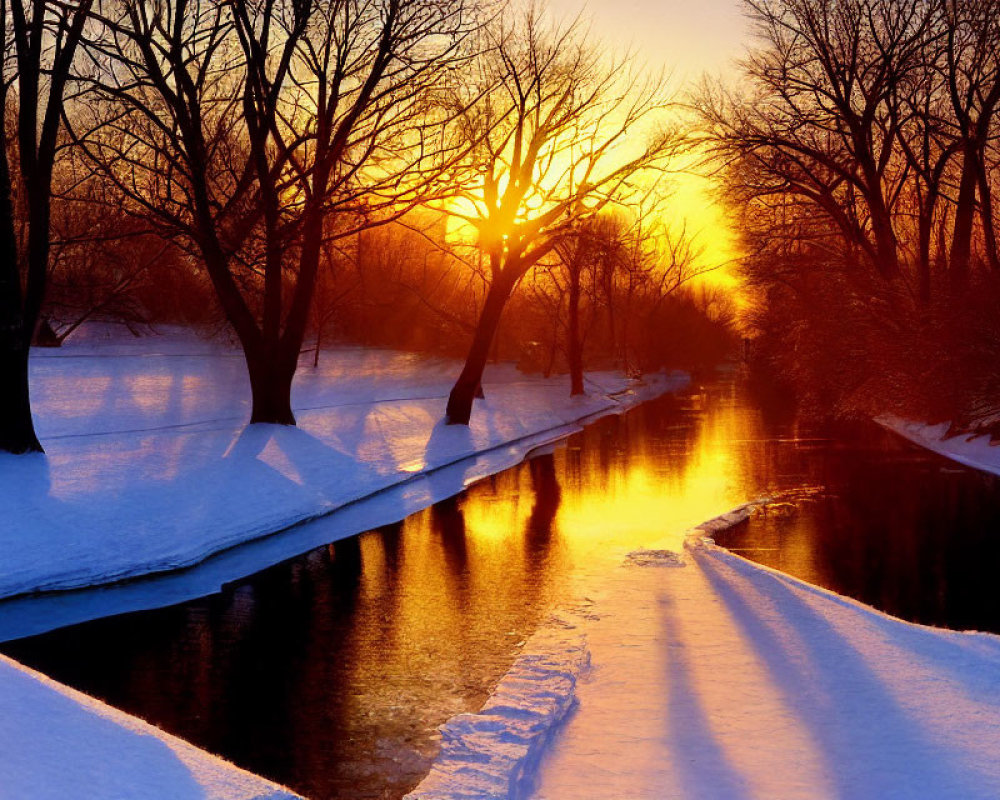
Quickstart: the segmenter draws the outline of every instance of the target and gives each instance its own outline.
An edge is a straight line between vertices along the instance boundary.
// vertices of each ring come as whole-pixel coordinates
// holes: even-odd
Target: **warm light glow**
[[[688,529],[725,509],[747,500],[747,465],[742,460],[746,452],[740,443],[756,436],[754,421],[736,409],[717,412],[688,445],[678,450],[671,469],[664,475],[662,471],[662,457],[649,452],[641,441],[631,444],[628,464],[612,471],[605,486],[589,480],[582,494],[569,496],[559,509],[558,524],[562,530],[573,532],[568,544],[586,548],[596,539],[607,542],[611,537],[626,547],[634,545],[637,536],[646,535],[649,545],[659,544],[679,551]],[[661,472],[653,471],[660,464]]]

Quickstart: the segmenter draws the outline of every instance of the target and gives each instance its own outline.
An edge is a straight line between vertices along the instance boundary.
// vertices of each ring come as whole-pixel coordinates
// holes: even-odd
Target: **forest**
[[[636,373],[662,366],[703,367],[740,352],[767,383],[788,387],[807,409],[823,414],[870,416],[888,412],[991,432],[996,408],[1000,258],[994,223],[1000,67],[997,4],[986,0],[745,0],[755,39],[735,72],[680,91],[628,53],[607,52],[587,24],[553,18],[543,6],[455,0],[232,0],[87,0],[66,4],[4,0],[3,157],[0,167],[0,450],[40,450],[29,413],[28,356],[30,345],[56,346],[88,319],[114,320],[138,332],[160,323],[181,323],[232,336],[245,355],[253,397],[252,421],[294,424],[289,389],[299,364],[318,363],[325,342],[350,341],[466,358],[446,411],[449,421],[467,425],[488,359],[514,360],[525,370],[569,372],[571,392],[582,393],[584,364],[607,365]],[[714,268],[671,200],[672,181],[684,170],[712,176],[740,245],[738,290],[726,292],[696,279]]]
[[[951,422],[953,431],[995,432],[1000,274],[993,198],[997,180],[1000,89],[1000,16],[997,3],[987,1],[923,0],[750,0],[744,4],[756,30],[756,44],[742,63],[739,86],[705,83],[697,97],[705,144],[717,160],[747,250],[740,265],[754,303],[747,320],[755,342],[754,359],[773,380],[791,386],[807,406],[821,412],[863,416],[892,412],[914,419]]]

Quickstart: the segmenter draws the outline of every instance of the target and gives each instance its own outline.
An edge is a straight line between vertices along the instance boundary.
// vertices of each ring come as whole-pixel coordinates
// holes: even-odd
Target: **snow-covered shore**
[[[299,427],[246,426],[248,388],[240,355],[231,349],[176,332],[169,336],[136,342],[117,339],[73,342],[60,350],[34,353],[32,363],[34,410],[46,456],[0,456],[0,596],[93,585],[149,573],[175,570],[247,541],[257,550],[250,558],[220,559],[191,586],[154,588],[155,601],[143,596],[142,582],[110,586],[81,610],[65,592],[6,601],[4,633],[25,635],[84,618],[169,602],[312,546],[400,518],[461,489],[467,483],[515,464],[532,450],[568,435],[592,418],[619,411],[686,383],[685,375],[658,375],[639,383],[609,374],[590,374],[587,397],[569,398],[565,379],[529,378],[506,366],[490,369],[484,382],[487,399],[477,405],[470,429],[440,425],[447,390],[460,365],[387,351],[347,348],[324,353],[320,369],[303,368],[292,396]],[[0,796],[32,798],[213,798],[235,800],[296,797],[292,792],[229,764],[147,724],[0,656]],[[323,515],[331,523],[310,534],[306,525],[289,532],[290,544],[276,546],[272,533]]]
[[[64,800],[71,798],[150,800],[280,800],[299,797],[290,790],[240,769],[154,727],[0,656],[0,797],[21,800]]]
[[[893,416],[882,416],[876,419],[877,423],[919,446],[932,451],[963,465],[1000,476],[1000,447],[992,446],[988,435],[963,435],[947,437],[949,423],[943,423],[934,425],[907,420]]]
[[[569,398],[565,378],[544,379],[522,375],[507,364],[488,370],[484,383],[487,400],[478,402],[470,428],[441,425],[446,394],[459,365],[395,352],[350,347],[324,353],[319,370],[303,366],[292,393],[299,427],[247,426],[249,391],[240,352],[175,331],[168,336],[139,340],[81,338],[57,350],[32,354],[33,405],[46,456],[0,456],[0,597],[88,586],[191,566],[219,552],[344,508],[360,500],[425,477],[416,491],[386,494],[378,523],[399,519],[461,488],[454,476],[437,486],[432,476],[449,465],[469,463],[460,479],[469,482],[517,463],[529,450],[567,435],[598,415],[613,413],[685,383],[684,375],[655,375],[640,384],[610,373],[590,374],[587,397]]]
[[[432,774],[413,796],[422,800],[468,797],[599,798],[725,797],[840,798],[994,798],[1000,795],[1000,636],[951,632],[903,622],[861,604],[752,563],[715,546],[707,536],[748,514],[749,506],[701,526],[677,549],[678,536],[635,554],[598,581],[587,584],[587,608],[559,617],[536,641],[555,643],[548,663],[561,664],[557,649],[585,640],[590,667],[562,684],[573,697],[536,699],[537,689],[505,690],[506,707],[498,713],[489,702],[479,724],[465,717],[454,729],[479,735],[467,744],[450,740]],[[538,732],[540,747],[500,738],[500,747],[484,751],[482,729],[506,731],[502,719],[538,718],[546,706],[568,710]],[[502,787],[506,778],[514,791],[480,791],[478,787]],[[510,752],[532,754],[518,763],[511,762]],[[538,681],[554,689],[552,678],[540,672]],[[539,647],[530,647],[531,658],[540,659]]]

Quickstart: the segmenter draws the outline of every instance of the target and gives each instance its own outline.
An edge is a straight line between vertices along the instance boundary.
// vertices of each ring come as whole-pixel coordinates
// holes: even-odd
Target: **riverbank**
[[[231,348],[176,331],[154,340],[99,338],[32,355],[32,390],[44,456],[0,457],[0,552],[4,552],[0,596],[87,586],[182,568],[218,552],[315,518],[347,511],[344,530],[323,529],[332,540],[407,515],[461,489],[464,485],[518,463],[527,453],[576,432],[589,420],[628,409],[644,400],[686,385],[686,375],[655,375],[641,382],[606,373],[588,375],[588,396],[570,399],[566,378],[543,379],[520,374],[509,365],[490,366],[483,384],[488,398],[477,403],[469,429],[440,425],[448,389],[460,364],[393,352],[349,347],[323,353],[319,369],[304,365],[292,396],[299,427],[247,426],[249,392],[240,355]],[[175,737],[0,656],[0,792],[37,799],[84,795],[91,797],[258,799],[296,797],[291,791],[235,767]],[[104,613],[118,613],[134,582],[101,590],[111,600],[97,603]],[[67,594],[54,592],[55,613],[36,596],[23,601],[41,607],[47,628]],[[177,601],[168,590],[163,602]]]
[[[502,747],[483,747],[484,738],[446,737],[440,762],[412,798],[458,798],[471,785],[488,787],[476,797],[591,798],[727,797],[803,797],[991,798],[1000,795],[1000,767],[993,756],[1000,744],[1000,636],[951,632],[907,623],[743,559],[713,545],[705,536],[742,518],[739,512],[701,527],[677,550],[676,539],[635,554],[587,589],[587,603],[539,634],[540,641],[585,642],[589,660],[561,685],[573,693],[557,705],[568,710],[560,721],[543,726],[539,747],[520,741],[521,761],[510,759],[518,728],[505,733],[504,720],[543,719],[546,706],[523,689],[513,700],[500,682],[507,703],[488,702],[479,725],[467,717],[449,725],[455,732],[487,730]],[[566,663],[549,651],[548,663]],[[541,679],[555,688],[551,671]],[[530,658],[541,657],[529,642]]]
[[[401,518],[460,489],[463,484],[518,463],[528,451],[566,436],[600,415],[617,412],[687,383],[684,375],[654,375],[639,383],[611,373],[589,373],[586,396],[569,398],[567,379],[524,376],[509,365],[490,366],[483,381],[487,399],[477,402],[470,427],[441,425],[446,396],[460,364],[389,351],[344,348],[323,353],[318,369],[303,365],[292,392],[298,427],[247,425],[249,389],[241,356],[235,349],[176,330],[153,339],[84,336],[58,350],[34,352],[31,364],[33,403],[45,456],[0,456],[0,552],[4,552],[0,597],[92,586],[188,567],[217,553],[331,513],[396,486],[414,484],[414,491],[386,494],[379,522]],[[438,487],[432,477],[444,467],[468,462],[470,467],[455,486],[454,476]]]
[[[992,444],[990,435],[970,435],[946,436],[950,426],[947,422],[934,425],[906,420],[893,416],[883,416],[876,419],[879,424],[915,444],[966,466],[1000,476],[1000,448]]]
[[[132,800],[289,800],[299,796],[285,788],[243,770],[143,722],[0,656],[0,796],[29,800],[65,800],[69,798],[128,798]]]

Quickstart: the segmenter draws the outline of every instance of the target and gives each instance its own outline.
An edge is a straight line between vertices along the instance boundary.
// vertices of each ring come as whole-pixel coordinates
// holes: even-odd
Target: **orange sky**
[[[682,92],[706,73],[719,76],[733,69],[733,62],[741,56],[750,38],[749,26],[743,15],[738,0],[573,0],[548,0],[547,6],[557,17],[570,18],[580,14],[591,20],[591,32],[595,38],[614,48],[630,49],[653,70],[665,69],[671,76],[673,85]],[[704,260],[710,264],[721,264],[733,258],[735,252],[724,210],[716,206],[709,182],[696,176],[682,176],[677,179],[674,194],[678,211],[686,217],[689,231],[699,233],[699,244],[705,249]],[[718,274],[715,282],[729,286],[732,282],[723,274]]]
[[[726,69],[733,58],[738,58],[749,36],[748,25],[742,14],[738,0],[588,0],[548,0],[547,6],[558,16],[572,17],[582,12],[593,21],[592,30],[596,37],[611,44],[634,47],[642,59],[657,67],[664,66],[680,79],[695,78],[704,70],[716,72]]]

